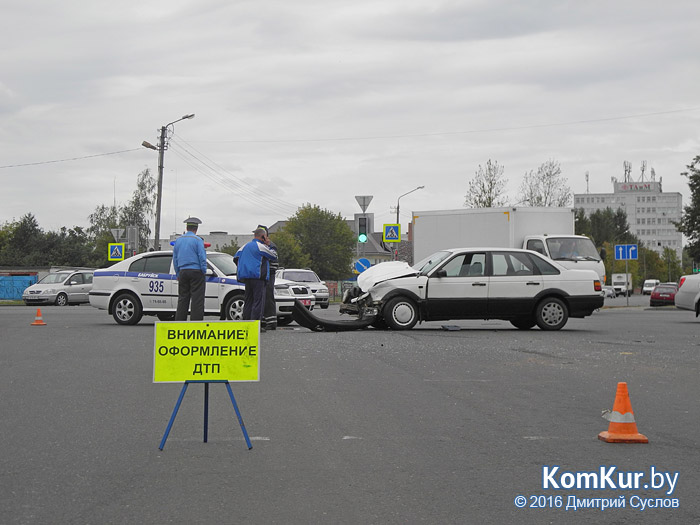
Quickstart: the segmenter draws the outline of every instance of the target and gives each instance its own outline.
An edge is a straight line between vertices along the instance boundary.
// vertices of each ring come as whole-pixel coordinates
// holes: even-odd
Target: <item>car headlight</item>
[[[278,295],[292,295],[290,290],[288,287],[284,286],[275,286],[275,294]]]
[[[56,290],[54,289],[46,289],[42,291],[42,294],[55,294],[56,292]]]

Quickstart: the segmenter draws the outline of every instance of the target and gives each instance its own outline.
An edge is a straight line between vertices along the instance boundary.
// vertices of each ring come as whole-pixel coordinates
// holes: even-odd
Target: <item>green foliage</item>
[[[88,236],[82,228],[76,226],[70,229],[63,227],[57,232],[45,232],[40,228],[34,214],[28,213],[19,220],[11,223],[5,223],[0,230],[0,266],[38,267],[55,265],[64,266],[94,266],[95,261],[94,252]]]
[[[280,267],[291,268],[305,268],[311,266],[311,258],[308,253],[304,252],[300,243],[295,236],[285,229],[282,229],[281,231],[271,234],[271,239],[277,247]]]
[[[687,167],[688,171],[680,173],[687,178],[691,196],[690,204],[685,207],[680,221],[677,225],[678,230],[682,232],[688,239],[687,248],[689,254],[695,261],[700,260],[700,156],[696,156],[691,163]]]
[[[107,258],[108,243],[114,242],[110,229],[133,225],[139,228],[139,249],[145,252],[150,231],[148,218],[153,212],[156,183],[147,168],[137,176],[137,187],[130,201],[124,206],[112,206],[98,205],[89,217],[90,226],[86,229],[77,226],[70,228],[62,227],[59,231],[43,232],[33,214],[28,213],[16,221],[3,224],[0,228],[0,266],[69,266],[100,267],[109,265]]]
[[[226,253],[230,255],[235,256],[240,247],[237,238],[236,239],[231,241],[230,244],[225,245],[222,247],[217,247],[217,251],[219,251],[223,253]]]
[[[297,210],[296,214],[289,219],[284,230],[296,239],[303,253],[309,255],[311,266],[322,279],[331,280],[337,280],[347,278],[350,274],[350,266],[356,239],[353,232],[346,222],[340,215],[310,204],[306,204]],[[283,247],[279,246],[281,252]]]
[[[587,217],[583,208],[575,208],[575,234],[588,236],[589,238],[593,238],[592,229],[592,224],[590,218]]]

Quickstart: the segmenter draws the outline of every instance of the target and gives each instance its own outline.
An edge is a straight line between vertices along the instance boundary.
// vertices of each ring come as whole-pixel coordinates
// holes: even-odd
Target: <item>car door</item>
[[[460,253],[448,260],[431,273],[427,282],[426,303],[426,311],[428,319],[436,320],[482,318],[486,318],[488,296],[489,280],[486,274],[486,251]]]
[[[207,260],[207,274],[205,278],[205,312],[215,313],[220,311],[223,286],[224,286],[221,282],[221,277],[226,277]]]
[[[525,252],[493,251],[491,255],[491,270],[488,297],[488,310],[490,318],[508,319],[518,317],[532,316],[535,305],[535,297],[543,288],[543,280],[535,263],[530,255]]]
[[[150,311],[157,310],[172,310],[175,308],[173,300],[174,284],[175,275],[171,273],[172,259],[172,254],[157,254],[159,255],[147,256],[136,263],[142,262],[143,269],[131,275],[132,282],[137,289],[143,305],[144,310]],[[137,268],[132,265],[130,272]]]
[[[66,284],[65,289],[68,296],[68,303],[78,303],[85,302],[88,300],[84,277],[82,273],[74,273],[65,282]]]

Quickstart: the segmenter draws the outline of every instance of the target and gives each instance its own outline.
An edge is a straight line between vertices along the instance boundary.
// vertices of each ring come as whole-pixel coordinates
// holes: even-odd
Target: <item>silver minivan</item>
[[[23,301],[27,305],[54,304],[60,306],[70,304],[89,303],[89,293],[92,288],[93,270],[63,270],[48,274],[37,283],[25,289],[22,296]]]

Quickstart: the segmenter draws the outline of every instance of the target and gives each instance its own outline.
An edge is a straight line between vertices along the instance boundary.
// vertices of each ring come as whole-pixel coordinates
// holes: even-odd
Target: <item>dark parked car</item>
[[[665,283],[656,286],[653,290],[650,297],[650,306],[659,306],[674,305],[675,296],[678,289],[677,285]]]

